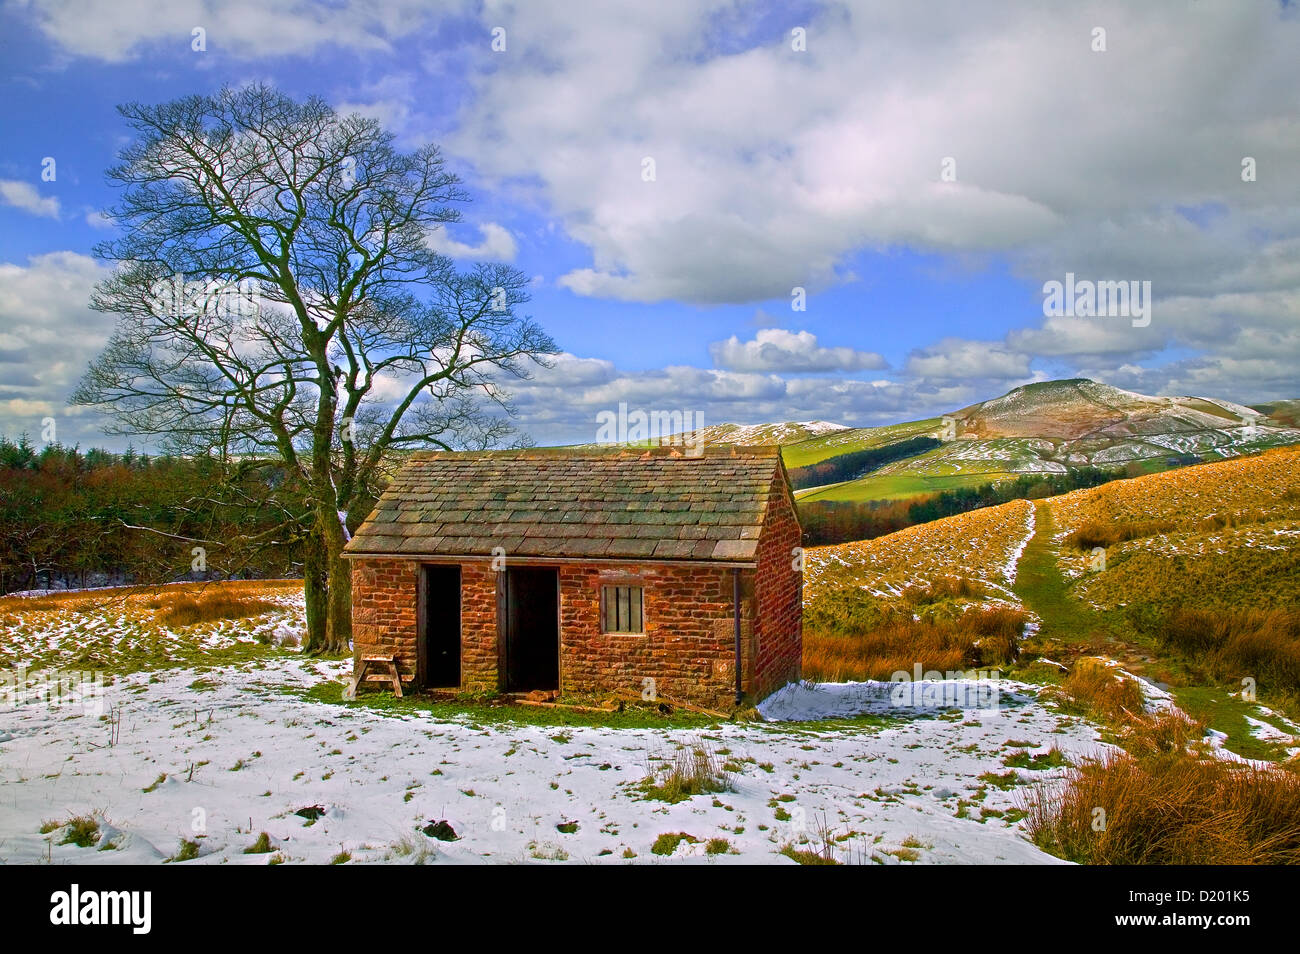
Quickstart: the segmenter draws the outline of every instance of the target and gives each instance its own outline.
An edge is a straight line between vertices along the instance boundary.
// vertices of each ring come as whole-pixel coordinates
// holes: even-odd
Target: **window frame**
[[[641,636],[646,634],[645,603],[645,586],[641,583],[602,583],[600,594],[600,627],[602,635]],[[611,595],[613,599],[613,626],[617,626],[619,611],[619,591],[627,591],[629,595],[627,609],[630,624],[634,616],[639,617],[640,629],[620,629],[611,627]],[[631,596],[633,590],[640,596],[636,601],[636,610],[634,614]]]

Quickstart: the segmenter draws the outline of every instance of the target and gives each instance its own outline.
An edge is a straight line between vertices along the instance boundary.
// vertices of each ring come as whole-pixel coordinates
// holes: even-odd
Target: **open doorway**
[[[456,688],[460,686],[461,606],[461,574],[459,565],[425,565],[422,569],[422,603],[421,616],[423,676],[420,681],[425,688]]]
[[[522,692],[537,690],[557,690],[559,686],[559,596],[558,570],[551,568],[518,567],[506,569],[505,578],[504,636],[505,648],[505,691]]]

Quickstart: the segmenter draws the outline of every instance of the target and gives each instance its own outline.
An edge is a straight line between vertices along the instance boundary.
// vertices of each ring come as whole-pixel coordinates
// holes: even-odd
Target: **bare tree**
[[[114,336],[82,380],[73,400],[108,409],[119,432],[154,436],[189,454],[208,453],[230,460],[271,462],[288,474],[303,501],[301,534],[307,541],[308,649],[343,652],[350,638],[350,574],[342,552],[350,510],[372,499],[392,452],[422,446],[453,448],[495,446],[511,434],[509,397],[498,382],[527,375],[530,363],[556,351],[552,340],[518,308],[528,300],[525,275],[503,264],[482,264],[463,272],[428,246],[429,231],[456,220],[466,195],[434,145],[404,154],[374,119],[338,115],[319,98],[298,102],[262,84],[150,106],[133,103],[118,108],[136,135],[107,176],[125,190],[110,214],[124,235],[96,246],[96,254],[117,267],[95,290],[91,307],[120,316]]]

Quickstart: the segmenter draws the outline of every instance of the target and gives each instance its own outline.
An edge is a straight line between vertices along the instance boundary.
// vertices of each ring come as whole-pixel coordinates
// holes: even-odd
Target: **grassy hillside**
[[[800,491],[802,501],[856,501],[898,499],[978,484],[1004,476],[1031,473],[1059,473],[1082,466],[1127,467],[1137,473],[1157,473],[1196,460],[1220,460],[1300,442],[1292,401],[1254,408],[1198,397],[1150,397],[1083,379],[1034,383],[943,417],[883,428],[846,431],[784,447],[787,466],[800,466],[859,447],[877,447],[920,434],[945,439],[943,446],[880,468],[858,479]]]
[[[1022,501],[917,526],[869,541],[808,550],[806,580],[806,657],[833,658],[838,639],[888,627],[902,613],[919,620],[954,620],[1000,607],[1024,610],[1031,621],[1018,660],[1009,661],[1011,674],[1036,682],[1064,682],[1084,660],[1098,659],[1168,690],[1173,704],[1225,737],[1224,750],[1249,759],[1300,760],[1300,628],[1300,447],[1283,449],[1124,480],[1035,502]],[[1257,691],[1258,699],[1242,696],[1243,685]]]

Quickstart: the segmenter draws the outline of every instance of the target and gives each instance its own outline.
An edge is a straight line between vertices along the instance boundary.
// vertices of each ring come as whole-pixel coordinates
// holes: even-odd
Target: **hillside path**
[[[1088,637],[1092,616],[1081,603],[1070,596],[1068,583],[1060,569],[1058,559],[1059,547],[1052,539],[1054,531],[1050,507],[1041,500],[1035,502],[1035,531],[1022,553],[1018,564],[1014,590],[1026,608],[1035,613],[1041,622],[1038,638],[1061,643],[1082,641]]]

